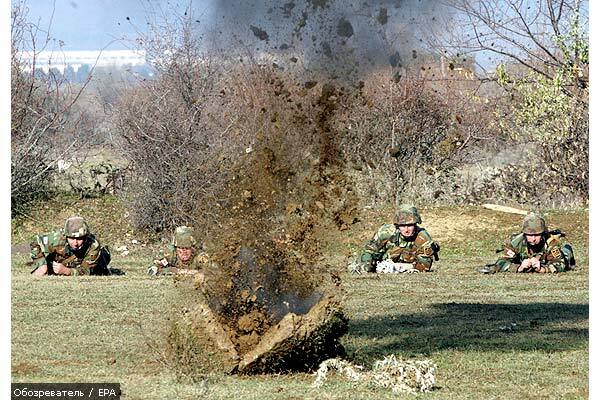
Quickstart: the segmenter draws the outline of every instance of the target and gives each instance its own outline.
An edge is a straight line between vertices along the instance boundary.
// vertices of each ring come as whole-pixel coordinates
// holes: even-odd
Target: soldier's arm
[[[148,269],[148,275],[154,276],[166,272],[171,272],[176,273],[177,269],[173,264],[173,255],[175,250],[173,246],[169,246],[169,248],[161,253],[153,260],[153,264]]]
[[[30,244],[30,255],[34,268],[32,273],[39,268],[47,264],[46,258],[39,241],[43,240],[41,236],[36,236]]]
[[[168,257],[164,254],[162,254],[153,260],[153,265],[160,269],[165,268],[169,266],[169,262]]]
[[[395,232],[395,226],[392,224],[386,224],[381,226],[370,241],[366,244],[360,256],[360,262],[363,264],[373,264],[374,262],[382,260],[386,250],[385,247],[386,244]]]
[[[54,273],[54,274],[59,275],[71,276],[76,274],[73,270],[72,268],[66,266],[66,265],[70,265],[70,261],[65,261],[61,262],[52,262],[52,269]]]
[[[545,269],[541,272],[555,273],[564,272],[570,269],[572,264],[574,264],[574,258],[572,246],[565,240],[558,237],[550,237],[548,243],[548,248],[546,253],[544,262],[542,262],[540,269]]]
[[[434,242],[431,237],[425,229],[421,229],[415,240],[415,257],[414,266],[416,270],[423,271],[428,271],[431,267],[433,262],[434,250]]]
[[[518,246],[516,246],[514,238],[511,238],[506,241],[501,249],[498,250],[500,255],[495,264],[499,272],[503,272],[508,271],[513,264],[520,264],[521,260],[518,248]]]
[[[91,275],[92,268],[96,265],[93,265],[86,261],[82,261],[81,263],[76,263],[74,267],[70,265],[74,265],[70,263],[66,265],[59,262],[54,269],[55,273],[62,275],[78,276],[87,275]]]
[[[47,273],[51,274],[52,270],[48,268],[48,263],[54,259],[56,255],[56,248],[62,244],[63,239],[61,231],[56,231],[54,232],[35,236],[30,244],[31,253],[30,254],[34,268],[32,273],[39,276],[44,275]]]

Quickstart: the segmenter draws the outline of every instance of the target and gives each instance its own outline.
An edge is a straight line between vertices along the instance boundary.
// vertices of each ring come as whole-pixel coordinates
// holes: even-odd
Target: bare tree
[[[497,82],[502,90],[498,96],[485,98],[497,108],[494,140],[504,143],[504,147],[536,149],[528,152],[523,162],[506,166],[498,174],[498,183],[489,182],[489,194],[503,193],[514,200],[526,202],[536,201],[547,204],[585,203],[588,195],[588,147],[589,73],[588,2],[581,0],[446,0],[445,4],[452,11],[446,14],[448,18],[428,40],[448,60],[473,56],[482,70],[495,69],[495,74],[478,75],[484,80]]]
[[[438,33],[437,38],[430,38],[430,42],[450,58],[462,54],[480,54],[479,60],[480,64],[486,58],[493,64],[504,61],[519,65],[526,71],[532,71],[552,80],[560,68],[574,70],[575,83],[580,87],[587,87],[588,81],[588,2],[579,0],[545,0],[535,1],[513,0],[446,0],[446,4],[453,12],[448,14],[448,19],[444,25],[449,28],[442,36]]]
[[[39,70],[38,56],[51,42],[50,34],[39,27],[39,24],[32,23],[27,20],[27,8],[25,0],[13,5],[11,14],[11,197],[13,216],[25,213],[33,201],[48,197],[51,190],[51,176],[56,167],[57,161],[81,146],[81,131],[85,129],[83,122],[85,115],[81,110],[76,110],[74,106],[85,88],[85,84],[77,88],[66,84],[63,77],[50,69],[45,73]]]

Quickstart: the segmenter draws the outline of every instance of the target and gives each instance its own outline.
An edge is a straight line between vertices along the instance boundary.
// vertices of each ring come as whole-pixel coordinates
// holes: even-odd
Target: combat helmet
[[[546,232],[547,229],[545,221],[540,215],[534,213],[530,213],[524,218],[522,232],[525,234],[537,235]]]
[[[420,224],[422,221],[420,216],[415,206],[404,204],[397,209],[399,210],[396,211],[394,223],[398,225],[403,225]]]
[[[194,247],[196,244],[196,240],[192,228],[185,226],[180,226],[175,229],[175,233],[173,239],[173,245],[177,247]]]
[[[76,216],[66,219],[64,231],[66,237],[75,238],[80,238],[84,237],[89,234],[89,228],[87,223],[82,217]]]

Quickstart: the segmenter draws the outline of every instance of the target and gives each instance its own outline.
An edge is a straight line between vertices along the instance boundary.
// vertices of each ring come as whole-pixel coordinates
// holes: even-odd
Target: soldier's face
[[[536,245],[540,243],[541,239],[541,234],[525,234],[525,237],[528,244],[532,245]]]
[[[193,249],[190,247],[177,247],[176,249],[177,255],[179,259],[185,262],[190,260],[193,252]]]
[[[83,246],[84,240],[84,238],[76,238],[68,237],[67,240],[68,243],[72,250],[78,250]]]
[[[415,232],[416,227],[414,226],[416,225],[400,225],[399,228],[401,234],[405,237],[412,237]]]

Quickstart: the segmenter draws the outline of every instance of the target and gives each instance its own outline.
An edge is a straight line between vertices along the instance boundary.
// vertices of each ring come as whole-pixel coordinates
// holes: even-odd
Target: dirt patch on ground
[[[12,375],[18,375],[25,376],[27,375],[36,373],[40,371],[40,368],[37,366],[26,362],[22,362],[12,366],[11,371]]]
[[[421,212],[423,220],[423,225],[438,242],[443,243],[453,243],[467,241],[484,238],[491,233],[497,234],[500,232],[507,235],[520,229],[523,219],[523,215],[505,213],[487,210],[480,207],[463,207],[465,208],[439,209],[432,210],[426,209]]]

